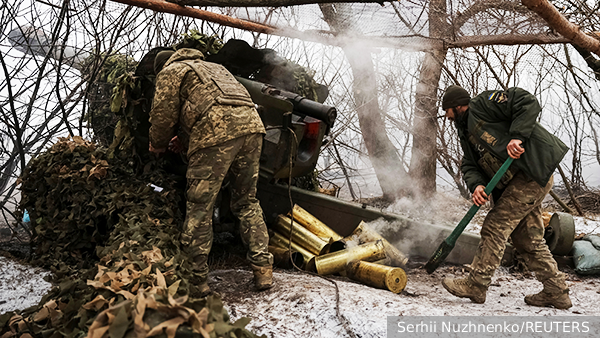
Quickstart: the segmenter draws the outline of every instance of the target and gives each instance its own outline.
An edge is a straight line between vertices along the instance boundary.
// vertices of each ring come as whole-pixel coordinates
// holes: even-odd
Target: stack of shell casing
[[[406,265],[407,258],[398,250],[362,221],[351,235],[345,238],[341,236],[315,217],[296,204],[288,215],[279,215],[272,227],[274,231],[270,239],[269,251],[274,255],[276,265],[285,268],[296,266],[309,271],[314,271],[321,275],[326,275],[339,273],[370,286],[386,289],[396,293],[401,292],[406,285],[406,275],[402,269],[397,267]]]
[[[361,244],[381,240],[385,250],[386,259],[385,264],[396,267],[405,267],[408,259],[405,255],[385,239],[373,229],[363,222],[361,222],[349,236],[341,240],[342,242],[355,241]]]

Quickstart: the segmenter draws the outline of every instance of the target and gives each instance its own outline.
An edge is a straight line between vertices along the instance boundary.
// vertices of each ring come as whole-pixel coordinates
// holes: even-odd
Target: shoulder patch
[[[502,91],[494,91],[488,98],[488,100],[499,103],[502,103],[507,102],[508,98],[506,92]]]
[[[486,131],[485,130],[481,136],[481,139],[487,143],[493,146],[495,146],[497,142],[497,139]]]

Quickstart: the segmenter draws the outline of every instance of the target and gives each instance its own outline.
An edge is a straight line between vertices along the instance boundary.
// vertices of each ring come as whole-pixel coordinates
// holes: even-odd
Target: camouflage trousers
[[[212,247],[213,237],[212,220],[213,208],[222,184],[228,173],[231,181],[231,209],[233,213],[240,221],[240,232],[244,242],[248,244],[247,259],[253,264],[259,266],[267,266],[272,265],[273,259],[268,250],[269,239],[261,208],[256,197],[256,188],[259,172],[259,162],[262,144],[262,134],[252,134],[228,141],[221,144],[199,150],[190,157],[186,176],[188,181],[187,196],[187,212],[181,237],[181,241],[191,260],[195,283],[206,281],[208,274],[208,256]]]
[[[480,243],[472,264],[472,268],[469,277],[472,282],[486,287],[490,284],[492,276],[499,265],[505,249],[507,240],[511,238],[514,247],[522,256],[529,269],[534,272],[537,279],[542,282],[547,290],[555,292],[561,292],[567,289],[564,274],[559,271],[557,265],[544,240],[544,227],[541,212],[541,202],[553,186],[553,176],[544,188],[521,171],[516,174],[486,217],[482,226]]]

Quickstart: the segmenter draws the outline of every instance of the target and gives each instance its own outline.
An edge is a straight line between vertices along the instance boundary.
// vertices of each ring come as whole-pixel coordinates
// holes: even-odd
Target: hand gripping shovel
[[[475,204],[473,204],[469,210],[449,236],[443,241],[428,261],[425,266],[426,271],[430,274],[434,272],[450,253],[454,247],[457,240],[480,207]],[[501,167],[486,186],[484,191],[486,195],[490,194],[513,161],[513,158],[508,157]]]

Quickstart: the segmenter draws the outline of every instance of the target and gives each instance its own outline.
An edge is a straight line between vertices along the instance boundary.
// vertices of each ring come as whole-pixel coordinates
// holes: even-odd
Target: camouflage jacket
[[[520,139],[525,150],[520,158],[515,160],[512,165],[526,174],[537,182],[542,187],[546,185],[558,165],[569,149],[562,141],[548,131],[537,121],[541,108],[535,96],[523,89],[515,87],[504,91],[486,91],[470,100],[467,113],[454,121],[456,126],[464,154],[461,167],[465,181],[471,192],[479,185],[486,185],[491,178],[486,175],[478,163],[479,156],[469,140],[470,135],[474,136],[476,142],[502,162],[508,158],[506,147],[511,139]]]
[[[203,54],[195,49],[180,49],[171,56],[157,76],[156,89],[150,114],[150,143],[158,149],[167,147],[171,138],[178,133],[186,147],[188,157],[199,149],[213,146],[243,136],[256,133],[265,133],[264,127],[247,91],[223,66],[203,61]]]

